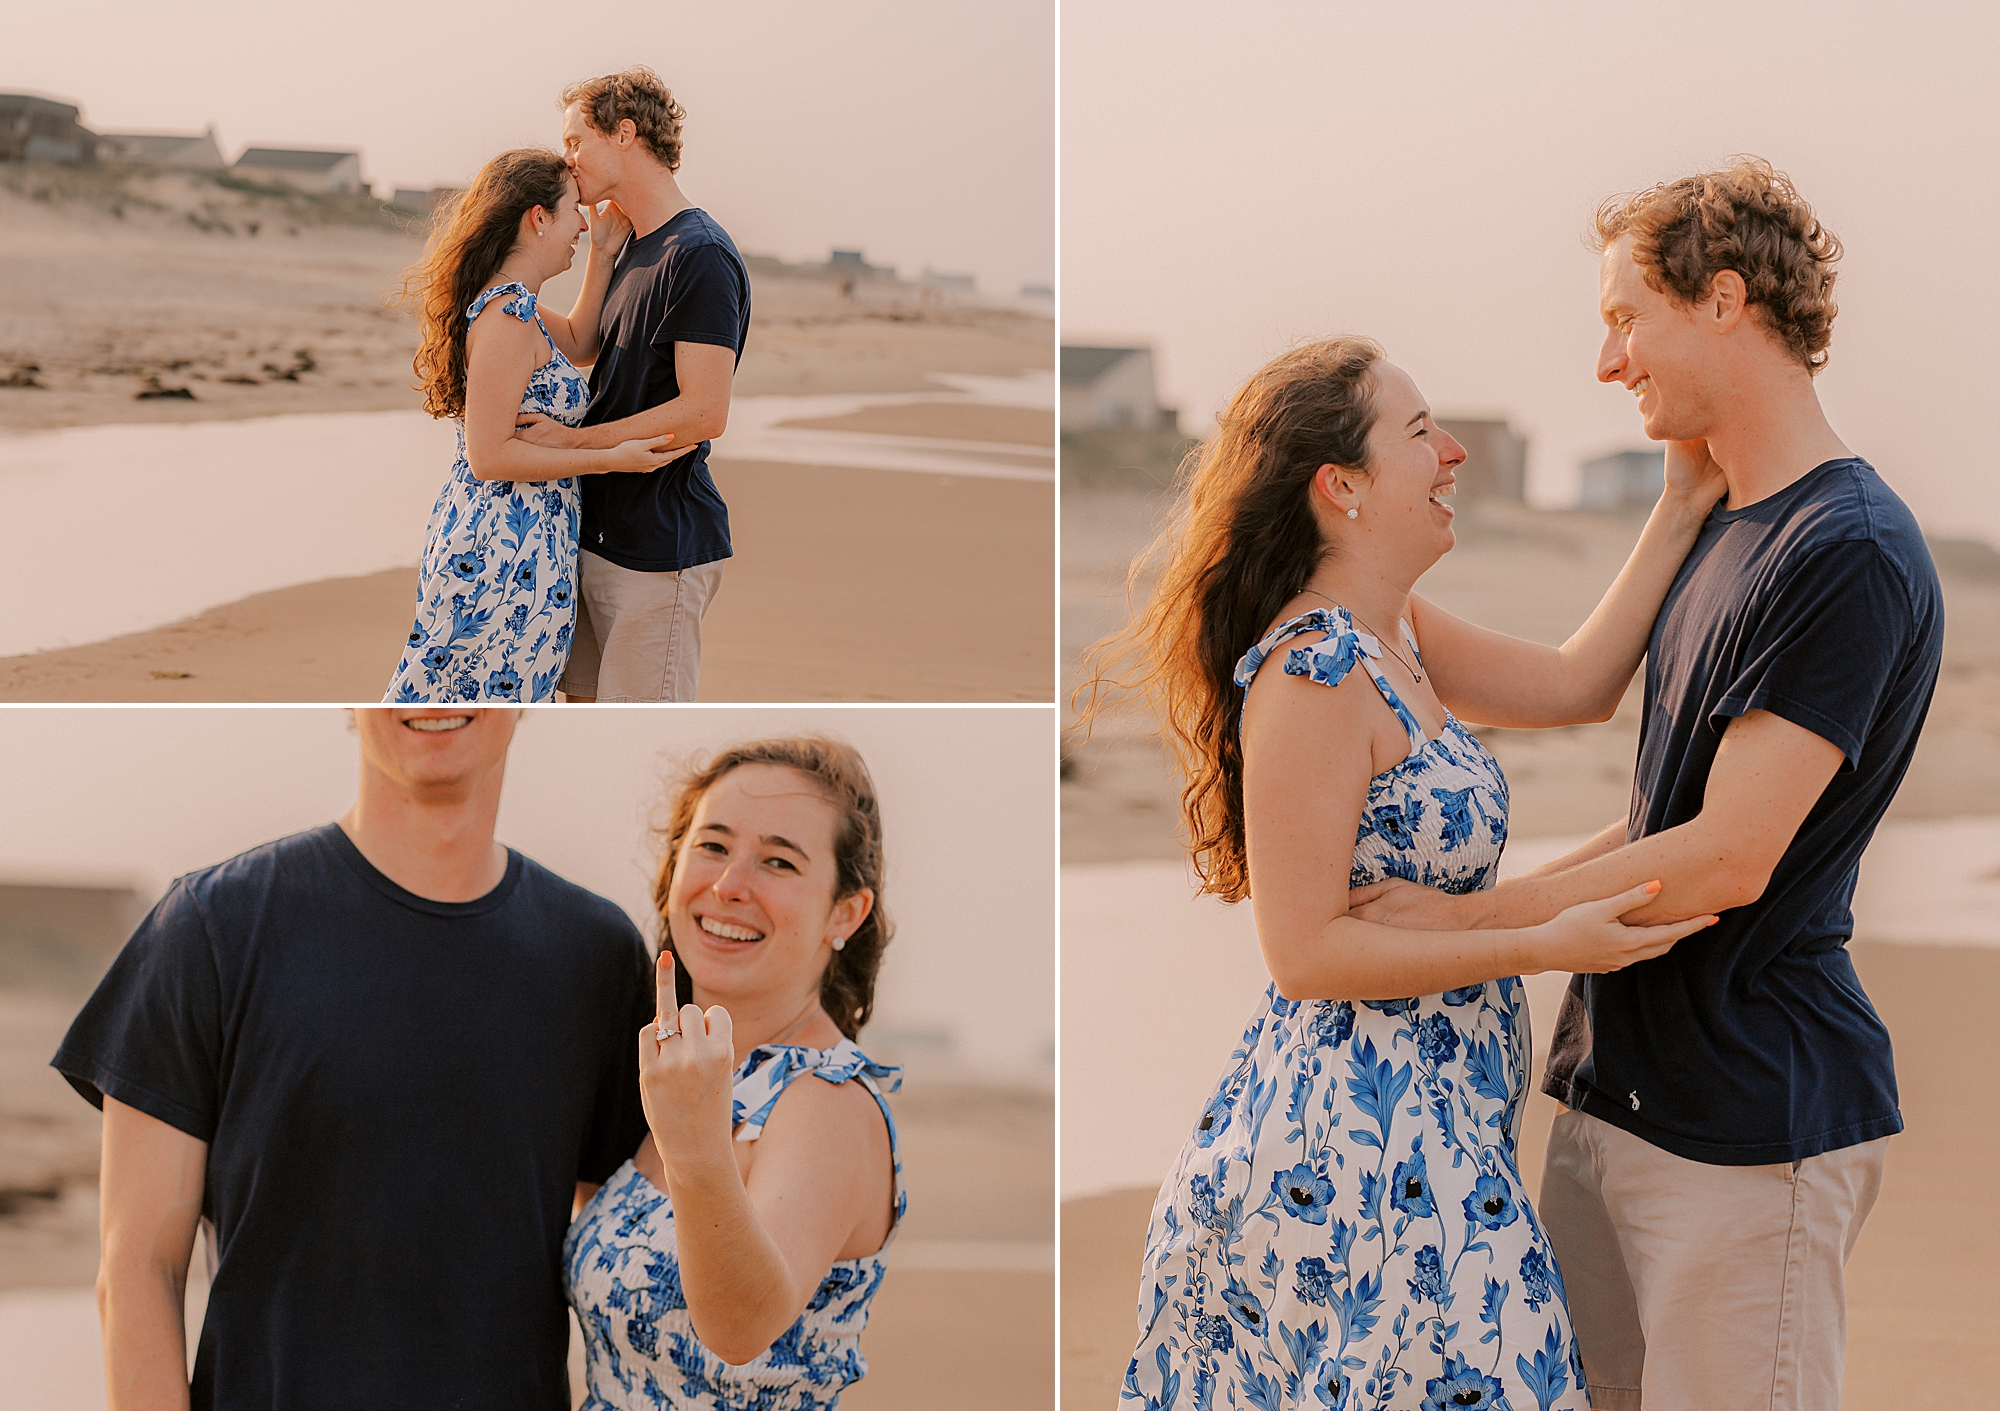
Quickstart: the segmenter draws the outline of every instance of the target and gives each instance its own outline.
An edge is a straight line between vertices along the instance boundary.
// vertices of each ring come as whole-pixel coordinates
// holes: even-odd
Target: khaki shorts
[[[610,702],[690,702],[696,698],[700,660],[702,619],[720,584],[721,561],[672,572],[643,572],[625,568],[587,550],[580,551],[579,586],[573,643],[560,685],[564,693]]]
[[[1794,1162],[1759,1166],[1710,1165],[1678,1157],[1602,1120],[1565,1109],[1553,1124],[1537,1208],[1557,1257],[1588,1382],[1590,1405],[1598,1411],[1799,1411],[1838,1411],[1845,1347],[1844,1265],[1879,1192],[1888,1137]]]

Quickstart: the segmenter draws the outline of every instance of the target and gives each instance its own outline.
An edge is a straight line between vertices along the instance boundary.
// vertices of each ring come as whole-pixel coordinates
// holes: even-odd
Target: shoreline
[[[1050,699],[1048,655],[1055,602],[1053,542],[1054,484],[739,460],[717,465],[739,546],[704,625],[701,701],[1046,701]],[[416,569],[325,579],[252,595],[162,626],[91,643],[0,658],[0,702],[373,702],[379,700],[402,649],[415,599]]]

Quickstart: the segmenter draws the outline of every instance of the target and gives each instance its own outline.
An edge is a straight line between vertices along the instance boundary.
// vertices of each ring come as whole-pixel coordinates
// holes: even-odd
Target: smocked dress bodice
[[[865,1375],[868,1366],[858,1344],[874,1297],[887,1271],[887,1255],[907,1207],[899,1148],[885,1094],[900,1087],[900,1069],[870,1061],[849,1039],[825,1050],[784,1044],[760,1046],[746,1055],[732,1083],[735,1140],[757,1140],[780,1096],[795,1081],[857,1082],[873,1096],[888,1127],[894,1175],[894,1209],[889,1237],[873,1255],[834,1263],[798,1320],[759,1357],[742,1366],[728,1365],[699,1342],[681,1286],[673,1211],[669,1197],[628,1161],[604,1184],[572,1224],[563,1248],[565,1288],[583,1333],[588,1391],[582,1411],[620,1411],[624,1408],[688,1408],[692,1411],[832,1411],[842,1390]]]
[[[576,477],[544,481],[480,480],[469,466],[463,417],[456,419],[457,458],[431,512],[421,564],[415,622],[384,698],[385,702],[552,701],[568,655],[574,630],[580,500]],[[536,296],[517,282],[486,289],[465,311],[468,324],[498,297],[500,313],[537,325],[551,356],[532,371],[518,410],[579,426],[589,405],[589,379],[556,348],[537,312]]]

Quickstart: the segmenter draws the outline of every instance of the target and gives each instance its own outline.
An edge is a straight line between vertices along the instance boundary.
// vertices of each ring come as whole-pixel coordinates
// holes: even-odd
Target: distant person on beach
[[[725,230],[684,196],[678,183],[684,112],[652,70],[637,68],[570,86],[563,94],[563,149],[586,204],[606,203],[630,222],[630,242],[606,244],[618,263],[602,308],[589,407],[579,422],[544,412],[523,416],[519,436],[530,445],[585,450],[672,437],[677,460],[644,476],[589,479],[582,492],[582,550],[576,632],[561,688],[569,701],[693,701],[698,687],[702,621],[719,587],[722,561],[732,556],[727,509],[708,471],[709,440],[726,426],[732,382],[750,327],[750,285],[745,265]]]
[[[584,1337],[590,1408],[817,1408],[826,1411],[867,1369],[859,1344],[905,1202],[894,1125],[883,1095],[898,1088],[900,1071],[871,1061],[854,1043],[872,1010],[876,969],[893,931],[881,904],[883,833],[873,783],[857,752],[820,736],[759,741],[724,751],[677,784],[654,896],[663,931],[656,1018],[637,1033],[637,1062],[651,1131],[578,1216],[564,1248],[564,1279]]]
[[[1171,524],[1132,577],[1158,581],[1133,625],[1094,653],[1097,686],[1114,674],[1150,695],[1188,779],[1182,810],[1203,891],[1253,903],[1260,945],[1274,982],[1198,1118],[1153,1208],[1138,1299],[1138,1345],[1122,1393],[1135,1407],[1279,1405],[1587,1409],[1582,1368],[1557,1262],[1517,1170],[1516,1143],[1531,1063],[1523,973],[1618,971],[1713,923],[1708,914],[1656,924],[1639,917],[1661,886],[1645,874],[1577,893],[1564,910],[1506,930],[1425,930],[1373,923],[1350,910],[1348,887],[1404,877],[1436,896],[1482,896],[1494,885],[1508,826],[1509,789],[1497,763],[1459,717],[1522,729],[1608,719],[1637,669],[1653,618],[1723,484],[1707,457],[1674,447],[1665,489],[1623,571],[1584,625],[1559,649],[1476,628],[1413,594],[1413,584],[1455,543],[1450,496],[1465,450],[1438,425],[1416,384],[1368,338],[1342,337],[1300,346],[1260,369],[1234,397],[1196,463]]]
[[[401,702],[551,701],[571,648],[577,609],[578,477],[602,472],[649,471],[667,463],[672,435],[664,432],[596,449],[556,449],[515,439],[514,422],[525,411],[573,424],[584,415],[591,397],[581,371],[598,353],[598,313],[610,283],[614,251],[631,227],[617,211],[585,217],[566,163],[551,152],[523,148],[490,160],[459,200],[440,208],[425,257],[404,287],[419,297],[422,343],[415,362],[429,413],[456,419],[459,453],[431,513],[420,571],[416,618],[383,700]],[[583,286],[568,316],[537,308],[543,281],[568,269],[586,223],[593,233]]]
[[[1479,896],[1453,897],[1398,881],[1355,894],[1356,914],[1385,924],[1446,928],[1533,926],[1584,899],[1661,878],[1661,895],[1632,920],[1661,921],[1720,911],[1722,924],[1637,967],[1575,978],[1562,1008],[1543,1088],[1567,1107],[1554,1123],[1543,1176],[1542,1208],[1572,1296],[1593,1405],[1600,1408],[1837,1408],[1846,1346],[1843,1266],[1880,1189],[1888,1137],[1902,1129],[1890,1036],[1862,989],[1846,949],[1859,860],[1911,761],[1940,667],[1944,618],[1937,576],[1916,521],[1896,494],[1830,427],[1813,387],[1830,345],[1839,244],[1783,175],[1749,158],[1607,203],[1596,216],[1605,335],[1597,376],[1634,392],[1650,438],[1702,450],[1728,485],[1667,595],[1647,645],[1644,713],[1630,814],[1567,857]]]
[[[630,1036],[653,1012],[650,959],[624,912],[493,840],[515,711],[359,710],[360,790],[347,816],[179,879],[130,939],[70,1029],[53,1063],[103,1114],[101,1311],[111,1407],[476,1408],[569,1409],[561,1250],[575,1200],[611,1174],[647,1131]],[[212,1281],[190,1385],[184,1341],[184,1285],[200,1225]]]

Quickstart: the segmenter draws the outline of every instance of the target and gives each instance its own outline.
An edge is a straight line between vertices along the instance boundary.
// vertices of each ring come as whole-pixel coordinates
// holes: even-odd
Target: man
[[[707,469],[708,440],[725,428],[733,375],[747,336],[751,306],[747,270],[727,233],[683,195],[677,182],[684,112],[652,71],[640,68],[574,85],[562,94],[564,150],[584,203],[613,202],[633,223],[633,235],[621,253],[600,316],[600,350],[591,375],[591,403],[582,426],[572,429],[545,418],[527,417],[519,434],[541,445],[608,448],[633,437],[670,435],[689,452],[651,473],[585,477],[582,498],[580,581],[575,637],[561,687],[570,701],[692,701],[697,693],[701,621],[719,586],[722,561],[732,556],[727,510]]]
[[[629,1037],[651,1012],[650,966],[641,938],[621,911],[493,840],[514,711],[357,710],[362,761],[357,802],[344,818],[179,879],[126,944],[52,1062],[103,1113],[101,1312],[112,1411],[199,1408],[497,1407],[567,1411],[567,1331],[559,1255],[579,1183],[602,1183],[646,1134]],[[183,1333],[183,1290],[198,1223],[206,1229],[213,1281],[190,1387]]]
[[[1598,214],[1604,340],[1597,375],[1635,393],[1648,435],[1714,458],[1729,485],[1669,591],[1650,640],[1642,730],[1630,816],[1560,862],[1482,894],[1453,899],[1400,884],[1362,891],[1358,915],[1399,924],[1513,926],[1542,922],[1567,906],[1660,878],[1658,898],[1624,919],[1643,923],[1721,912],[1721,922],[1620,973],[1576,977],[1564,1005],[1543,1088],[1566,1105],[1550,1138],[1540,1208],[1560,1261],[1594,1407],[1601,1411],[1838,1407],[1844,1354],[1844,1262],[1878,1193],[1887,1138],[1902,1128],[1889,1036],[1860,987],[1846,949],[1859,859],[1909,764],[1940,668],[1943,611],[1935,572],[1914,518],[1870,466],[1841,442],[1824,417],[1811,379],[1827,360],[1838,244],[1784,177],[1758,160],[1611,202]]]

